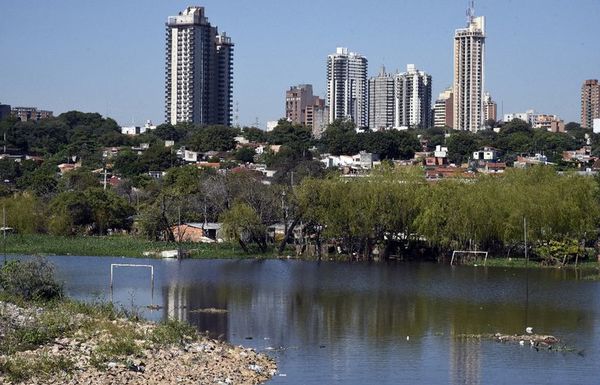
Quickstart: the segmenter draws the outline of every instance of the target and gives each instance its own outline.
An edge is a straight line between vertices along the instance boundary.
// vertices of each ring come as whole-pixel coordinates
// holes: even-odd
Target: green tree
[[[207,127],[201,128],[194,133],[189,142],[189,146],[195,151],[199,151],[203,152],[210,151],[229,151],[235,148],[236,143],[234,138],[237,136],[239,130],[224,126],[209,126]]]
[[[235,155],[235,159],[240,162],[245,163],[253,163],[254,161],[254,157],[256,154],[255,150],[249,147],[241,147],[236,151]]]
[[[266,252],[266,228],[262,223],[258,214],[250,205],[242,202],[235,202],[232,207],[221,215],[221,219],[224,233],[227,239],[237,241],[245,252],[249,253],[248,243],[256,243],[262,252]]]

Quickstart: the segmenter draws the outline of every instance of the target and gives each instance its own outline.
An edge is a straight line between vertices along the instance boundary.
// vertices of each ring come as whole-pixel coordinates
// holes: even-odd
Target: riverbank
[[[161,251],[176,250],[179,246],[185,253],[185,257],[193,259],[241,259],[274,258],[278,257],[274,247],[269,248],[266,252],[262,252],[256,247],[250,249],[249,253],[244,252],[237,243],[219,243],[207,244],[183,242],[179,244],[174,242],[150,241],[146,239],[127,235],[101,236],[84,236],[68,237],[43,234],[13,234],[6,237],[6,253],[14,255],[63,255],[150,258],[157,257]],[[517,258],[488,258],[484,266],[490,267],[519,268],[561,268],[560,266],[548,266],[539,261],[516,257]],[[563,268],[600,269],[600,263],[587,260],[576,265],[570,264]],[[340,262],[349,261],[349,258],[340,255],[331,257],[327,260]],[[483,266],[483,260],[477,260],[463,264],[473,266]],[[289,254],[294,254],[292,250],[287,250]],[[3,251],[2,246],[0,242],[0,251]],[[301,257],[298,259],[311,259]]]
[[[251,249],[249,253],[245,253],[237,244],[225,243],[204,244],[200,243],[181,243],[153,241],[128,235],[102,236],[84,236],[70,237],[41,234],[16,234],[7,236],[6,243],[6,253],[21,255],[65,255],[131,257],[138,258],[146,257],[144,252],[156,253],[167,250],[175,250],[179,247],[187,252],[187,257],[201,259],[234,259],[268,257],[274,256],[272,250],[263,253],[256,249]],[[0,251],[2,246],[0,242]]]
[[[90,305],[63,300],[41,304],[0,302],[0,383],[5,384],[146,384],[191,384],[204,383],[227,384],[233,383],[260,384],[271,378],[277,370],[273,360],[250,349],[232,346],[226,343],[200,336],[190,325],[175,321],[157,324],[133,320],[124,317],[111,306],[103,304]]]
[[[600,264],[595,261],[589,261],[579,262],[577,265],[571,264],[564,266],[556,266],[544,264],[543,262],[535,260],[527,260],[523,258],[488,258],[487,261],[479,260],[467,263],[465,265],[474,266],[499,267],[510,268],[554,268],[552,269],[561,268],[567,269],[571,268],[575,268],[588,270],[600,268]]]

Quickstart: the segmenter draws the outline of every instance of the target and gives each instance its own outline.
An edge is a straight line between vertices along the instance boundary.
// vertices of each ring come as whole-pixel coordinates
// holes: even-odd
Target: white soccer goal
[[[110,283],[111,303],[113,300],[113,287],[114,271],[115,267],[136,268],[142,268],[146,269],[146,268],[150,270],[150,274],[151,296],[151,302],[153,302],[154,294],[154,268],[152,265],[130,264],[118,264],[114,263],[116,264],[111,264],[110,269]]]
[[[459,255],[461,254],[465,254],[470,255],[468,254],[480,255],[484,255],[484,265],[485,267],[487,261],[488,253],[487,251],[474,251],[458,250],[454,250],[452,254],[451,262],[451,266],[452,266],[455,260],[457,254]]]

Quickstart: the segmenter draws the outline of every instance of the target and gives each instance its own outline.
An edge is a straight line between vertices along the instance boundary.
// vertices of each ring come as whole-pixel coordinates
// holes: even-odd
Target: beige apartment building
[[[455,30],[454,42],[454,83],[453,87],[454,99],[453,103],[454,123],[454,128],[458,130],[467,130],[475,132],[483,127],[484,123],[483,102],[484,80],[485,38],[485,16],[475,17],[473,8],[469,8],[468,13],[468,27]]]
[[[453,108],[453,92],[452,88],[449,88],[439,94],[438,98],[435,102],[433,111],[434,127],[441,128],[454,128],[454,124],[453,121],[454,117]]]
[[[583,83],[581,93],[581,127],[584,128],[592,129],[594,119],[600,118],[600,85],[597,79],[593,79],[591,80],[587,80]]]

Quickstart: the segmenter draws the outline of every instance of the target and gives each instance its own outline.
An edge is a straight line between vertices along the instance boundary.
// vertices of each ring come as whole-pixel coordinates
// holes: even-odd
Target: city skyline
[[[452,38],[455,29],[465,26],[467,1],[430,0],[412,4],[399,4],[389,1],[378,3],[376,7],[356,1],[318,4],[321,11],[315,14],[307,4],[281,4],[271,0],[255,3],[206,1],[196,4],[186,2],[127,2],[108,1],[101,4],[84,4],[63,0],[49,4],[32,1],[10,2],[2,5],[7,20],[0,28],[0,50],[16,53],[6,56],[0,81],[0,103],[15,105],[34,105],[60,113],[72,109],[101,113],[115,118],[121,124],[140,123],[148,119],[160,124],[164,117],[164,20],[191,5],[205,6],[209,20],[234,38],[236,46],[234,109],[239,102],[239,124],[250,125],[258,119],[262,129],[267,121],[283,117],[285,113],[281,100],[287,88],[295,84],[313,84],[315,95],[326,95],[326,81],[323,69],[325,58],[340,45],[367,57],[370,65],[368,76],[375,76],[383,64],[393,73],[411,63],[433,75],[434,96],[452,84]],[[511,1],[500,4],[487,0],[478,0],[475,5],[477,15],[486,16],[488,43],[486,55],[486,91],[490,91],[498,105],[499,117],[503,112],[533,109],[559,115],[567,121],[580,121],[580,86],[585,79],[600,78],[600,55],[594,47],[600,27],[594,23],[600,15],[600,5],[595,1],[581,0],[576,8],[567,0],[541,1]],[[86,13],[95,16],[92,24],[82,16]],[[136,16],[143,3],[144,17]],[[414,18],[415,14],[426,15],[426,20]],[[298,28],[298,19],[306,22]]]

